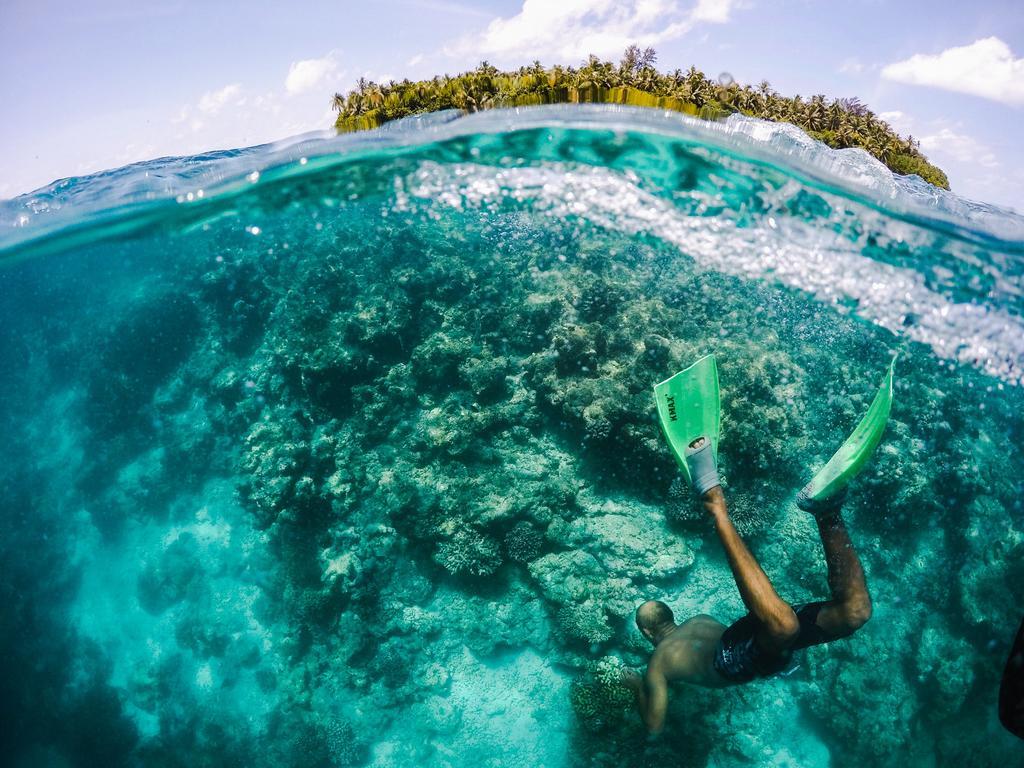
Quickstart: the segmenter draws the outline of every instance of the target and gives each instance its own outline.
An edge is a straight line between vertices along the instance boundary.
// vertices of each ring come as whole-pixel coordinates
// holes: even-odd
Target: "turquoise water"
[[[0,484],[6,533],[0,545],[2,752],[11,765],[480,766],[873,766],[1016,765],[1022,751],[995,716],[999,676],[1024,604],[1024,537],[1021,368],[1024,363],[1024,219],[891,174],[861,151],[830,151],[791,128],[745,119],[710,125],[652,111],[575,107],[437,116],[369,133],[144,163],[55,185],[0,205]],[[793,603],[827,598],[824,559],[811,521],[792,501],[865,411],[891,357],[898,352],[896,399],[885,439],[844,508],[874,599],[874,619],[851,638],[805,651],[794,674],[722,690],[674,688],[665,735],[651,742],[612,680],[619,661],[641,667],[649,654],[631,613],[645,598],[665,599],[680,618],[706,612],[729,624],[744,612],[713,530],[681,483],[656,425],[650,386],[710,351],[719,359],[723,412],[721,462],[733,518],[782,596]]]

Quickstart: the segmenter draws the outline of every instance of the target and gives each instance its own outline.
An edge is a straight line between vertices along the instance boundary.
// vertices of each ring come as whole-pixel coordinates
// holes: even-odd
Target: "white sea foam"
[[[824,223],[814,229],[798,219],[765,217],[763,226],[738,226],[731,218],[688,215],[670,201],[645,190],[634,176],[604,168],[546,165],[500,169],[480,165],[424,163],[399,189],[398,198],[459,208],[481,208],[510,201],[530,204],[531,209],[557,220],[576,216],[597,225],[632,235],[646,233],[673,244],[703,267],[747,278],[769,278],[810,293],[825,302],[853,305],[857,315],[900,336],[929,345],[940,358],[975,365],[1007,382],[1020,383],[1024,354],[1024,321],[998,306],[958,302],[928,287],[924,273],[884,263],[860,254],[858,245]],[[933,236],[927,231],[897,222],[896,236],[924,247]],[[881,228],[883,215],[860,206],[857,214]],[[1019,288],[1003,281],[999,286],[1009,293]]]

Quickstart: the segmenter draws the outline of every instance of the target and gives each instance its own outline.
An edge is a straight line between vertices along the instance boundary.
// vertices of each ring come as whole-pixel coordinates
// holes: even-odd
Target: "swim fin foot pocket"
[[[798,494],[796,498],[796,504],[802,510],[808,512],[817,517],[838,511],[842,507],[847,495],[847,488],[843,488],[831,496],[826,498],[818,499],[812,498],[807,492],[807,485]]]
[[[688,446],[685,450],[685,457],[694,489],[701,495],[720,484],[716,461],[710,441],[706,438],[702,445],[696,448]]]

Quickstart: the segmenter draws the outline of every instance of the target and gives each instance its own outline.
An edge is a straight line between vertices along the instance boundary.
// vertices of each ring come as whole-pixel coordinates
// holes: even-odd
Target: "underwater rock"
[[[232,642],[232,635],[239,636],[241,627],[226,626],[224,621],[211,621],[211,617],[223,619],[223,615],[218,616],[217,612],[212,609],[212,602],[207,594],[201,599],[190,601],[185,613],[175,626],[175,638],[179,647],[191,649],[197,658],[222,657]]]
[[[452,331],[440,330],[429,336],[412,351],[410,358],[412,373],[425,384],[445,384],[458,375],[460,364],[470,358],[473,348],[472,338],[466,333],[455,335]]]
[[[246,450],[239,462],[243,480],[242,493],[253,504],[259,527],[268,527],[276,521],[279,514],[286,511],[293,516],[297,513],[294,506],[312,502],[310,484],[302,482],[306,465],[310,458],[309,428],[290,412],[283,410],[270,418],[256,422],[245,439]]]
[[[915,436],[909,425],[892,416],[886,428],[885,436],[870,466],[857,481],[854,493],[863,494],[862,506],[876,512],[864,521],[874,530],[900,532],[912,527],[916,520],[940,518],[945,514],[944,501],[934,490],[934,481],[928,474],[929,451],[925,442]]]
[[[607,576],[600,564],[592,555],[580,550],[548,554],[531,563],[529,567],[530,574],[537,582],[544,596],[553,603],[560,606],[584,601],[593,596],[594,591],[600,594],[607,581]]]
[[[137,424],[143,408],[150,403],[158,386],[186,360],[200,330],[199,315],[195,304],[188,295],[180,291],[162,290],[155,287],[150,291],[138,291],[136,301],[127,305],[92,342],[93,353],[88,360],[87,396],[84,401],[85,411],[97,438],[110,437],[125,430],[126,425]]]
[[[1006,617],[1020,613],[1024,592],[1024,519],[1019,514],[1015,517],[992,496],[979,496],[967,508],[968,521],[964,536],[966,555],[957,575],[962,611],[970,623],[991,632],[1004,631],[1002,624]]]
[[[436,692],[440,692],[446,690],[450,682],[450,675],[446,668],[441,664],[437,662],[430,662],[416,672],[416,682],[422,688],[428,689]]]
[[[822,693],[807,699],[810,711],[819,719],[827,736],[826,743],[838,749],[847,748],[880,765],[891,764],[897,754],[902,764],[915,764],[930,758],[931,747],[913,738],[914,716],[921,704],[917,691],[901,666],[878,664],[877,660],[891,658],[904,643],[913,643],[912,634],[920,619],[918,614],[905,617],[911,620],[879,629],[878,617],[850,639],[834,642],[822,648],[808,649],[804,660]]]
[[[613,636],[613,632],[608,623],[603,607],[591,599],[582,603],[565,605],[557,613],[557,620],[560,631],[568,641],[581,641],[590,646],[597,646],[607,641]]]
[[[601,565],[610,575],[650,583],[682,578],[695,559],[682,537],[669,535],[665,529],[660,509],[637,502],[598,497],[587,491],[578,497],[583,513],[567,524],[554,526],[552,534],[561,545],[600,554]]]
[[[757,491],[768,496],[775,496],[771,489],[800,485],[800,479],[807,470],[808,439],[805,421],[802,417],[808,398],[805,386],[807,375],[789,354],[774,352],[769,354],[727,336],[720,342],[716,357],[719,361],[722,386],[722,417],[721,460],[725,476],[731,480],[734,493],[746,491],[754,484],[758,484]],[[742,468],[741,472],[732,472],[733,468]],[[763,482],[771,477],[771,485]]]
[[[436,735],[451,736],[456,734],[462,722],[462,710],[455,707],[448,696],[429,696],[425,702],[415,704],[412,709],[417,725],[429,733]]]
[[[478,400],[493,401],[503,396],[507,389],[507,379],[517,372],[514,362],[509,358],[492,352],[488,350],[486,354],[478,354],[465,359],[458,367],[460,377],[465,382],[468,389]]]
[[[166,465],[167,451],[161,446],[141,454],[117,471],[116,480],[103,495],[100,503],[91,507],[90,514],[93,523],[101,530],[109,534],[121,530],[128,521],[145,519],[154,515],[153,507],[161,501],[172,497],[181,487],[170,481]]]
[[[925,690],[932,689],[930,698],[934,703],[931,708],[938,718],[958,714],[971,692],[975,677],[973,666],[970,661],[971,647],[965,640],[949,635],[949,628],[934,621],[921,632],[916,657],[917,682],[924,686]]]
[[[786,678],[765,679],[740,688],[702,692],[692,700],[678,703],[674,711],[676,721],[692,724],[685,737],[679,738],[678,748],[689,754],[708,754],[707,763],[710,768],[726,768],[737,765],[803,767],[837,765],[834,755],[841,754],[842,745],[828,744],[804,715],[800,703],[806,698],[821,695],[811,680],[801,676],[799,670]]]
[[[185,599],[196,586],[200,584],[203,572],[200,556],[194,537],[190,534],[183,534],[170,543],[163,552],[145,566],[138,578],[138,594],[139,604],[150,613],[158,614]]]

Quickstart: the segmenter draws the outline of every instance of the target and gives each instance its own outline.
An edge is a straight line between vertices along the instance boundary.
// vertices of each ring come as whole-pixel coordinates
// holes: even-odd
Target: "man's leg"
[[[756,639],[761,648],[770,652],[781,652],[790,646],[799,633],[799,622],[791,606],[780,598],[765,573],[736,530],[728,514],[724,495],[720,486],[714,486],[702,496],[703,507],[712,517],[742,599],[748,610],[759,622]]]
[[[828,582],[833,599],[823,604],[817,615],[816,623],[830,638],[837,639],[852,634],[870,619],[872,607],[862,566],[837,507],[833,510],[815,515],[825,553],[828,570]]]

